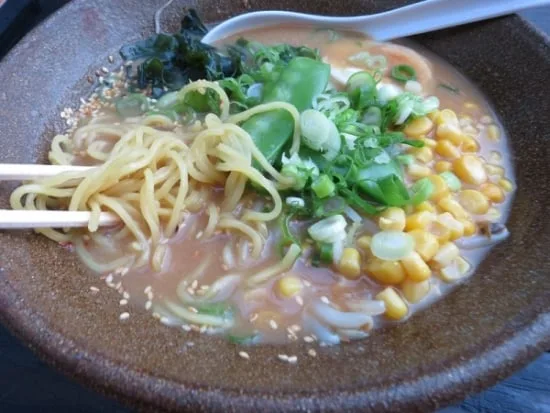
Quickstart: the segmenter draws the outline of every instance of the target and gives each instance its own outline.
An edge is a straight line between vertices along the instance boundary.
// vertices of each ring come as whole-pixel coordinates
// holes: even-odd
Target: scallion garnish
[[[392,68],[391,72],[391,76],[396,80],[404,83],[408,81],[417,79],[416,72],[412,66],[402,64],[401,65],[397,65]]]
[[[445,83],[439,83],[438,87],[445,89],[455,94],[459,94],[460,93],[460,89],[453,86],[449,84]]]

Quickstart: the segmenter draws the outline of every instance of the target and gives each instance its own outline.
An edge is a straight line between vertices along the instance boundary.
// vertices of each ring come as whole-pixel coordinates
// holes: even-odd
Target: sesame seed
[[[272,329],[275,330],[278,328],[278,325],[275,320],[273,320],[273,319],[269,321],[269,324]]]
[[[101,70],[102,72],[106,74],[110,72],[109,71],[106,67],[102,67]]]
[[[304,336],[303,339],[306,343],[312,343],[314,341],[313,337],[309,336]]]
[[[154,317],[152,318],[160,319],[161,317],[159,313],[153,312],[152,316]]]
[[[122,294],[123,296],[123,298],[128,299],[130,298],[130,294],[128,292],[124,291]]]
[[[202,333],[203,333],[207,330],[207,326],[206,325],[202,325],[200,328],[199,332]]]
[[[305,286],[307,287],[311,287],[312,283],[307,280],[304,280],[302,281]]]
[[[258,317],[258,315],[259,314],[255,313],[249,318],[249,322],[251,322],[251,323],[255,321]]]
[[[109,57],[108,55],[108,59],[109,63],[113,63],[114,61],[114,57],[110,55]]]
[[[244,351],[239,351],[239,353],[238,353],[241,358],[248,360],[250,359],[250,357],[248,353]]]
[[[191,331],[191,327],[189,326],[190,325],[184,324],[180,327],[185,331],[187,332]]]
[[[147,294],[151,292],[152,291],[152,287],[153,286],[149,285],[144,289],[144,294]]]
[[[194,346],[194,342],[190,341],[186,343],[188,345],[186,346],[193,347]]]
[[[294,324],[290,326],[289,329],[294,332],[297,332],[301,331],[301,327],[299,326],[300,325]]]
[[[196,289],[198,286],[198,280],[194,280],[191,285],[192,290],[193,289]]]
[[[127,320],[130,316],[131,315],[127,312],[125,312],[120,314],[119,319],[122,321]]]
[[[93,293],[96,293],[100,291],[99,288],[95,287],[96,286],[91,286],[90,289]]]
[[[148,300],[151,301],[153,298],[153,293],[151,292],[150,291],[147,295]]]
[[[124,299],[121,299],[119,303],[121,305],[119,306],[124,306],[128,304],[128,300]]]
[[[152,306],[152,301],[147,301],[145,304],[145,308],[146,310],[150,310]]]
[[[113,275],[111,274],[110,274],[105,278],[105,282],[108,284],[112,283],[113,279]]]
[[[165,325],[170,325],[170,319],[167,317],[161,317],[160,320],[161,323]]]
[[[203,233],[203,231],[199,231],[196,235],[196,237],[194,238],[198,239],[202,237]]]
[[[299,296],[295,296],[295,301],[299,304],[297,305],[303,306],[304,304],[303,298],[302,297],[298,295]]]
[[[101,72],[98,70],[96,70],[95,73],[95,75],[99,77],[100,75],[101,77]]]
[[[285,354],[280,354],[279,353],[278,358],[283,361],[288,361],[288,356]]]
[[[313,349],[309,349],[308,351],[308,355],[312,356],[310,357],[315,357],[317,356],[317,352]]]
[[[330,303],[329,299],[325,296],[321,296],[321,298],[320,298],[322,302],[326,304],[330,304]]]
[[[288,362],[292,364],[298,363],[297,362],[298,359],[297,356],[293,355],[294,356],[289,356],[288,358]]]

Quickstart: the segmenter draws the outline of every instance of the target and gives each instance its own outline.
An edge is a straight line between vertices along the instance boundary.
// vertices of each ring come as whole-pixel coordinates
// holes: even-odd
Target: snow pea
[[[320,61],[304,57],[295,57],[285,67],[276,81],[265,84],[262,99],[262,103],[281,101],[293,104],[300,111],[310,108],[314,97],[323,92],[327,86],[330,74],[330,66]],[[294,122],[290,114],[283,110],[276,110],[258,114],[245,121],[241,126],[250,134],[258,148],[271,164],[277,161],[284,147],[289,141],[293,133]]]

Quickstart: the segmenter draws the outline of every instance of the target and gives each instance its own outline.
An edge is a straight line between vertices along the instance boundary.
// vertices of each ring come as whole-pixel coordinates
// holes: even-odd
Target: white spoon
[[[201,41],[209,44],[242,31],[263,27],[287,24],[302,24],[318,27],[354,31],[364,33],[375,40],[384,41],[460,25],[513,13],[527,8],[550,4],[550,0],[425,0],[418,3],[381,13],[363,16],[345,17],[331,17],[283,11],[262,11],[243,14],[230,19],[212,29]]]

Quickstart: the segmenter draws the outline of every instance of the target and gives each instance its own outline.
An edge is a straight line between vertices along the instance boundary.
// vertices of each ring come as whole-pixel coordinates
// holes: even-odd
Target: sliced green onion
[[[339,239],[344,239],[346,234],[345,230],[347,223],[345,219],[342,215],[334,215],[319,221],[308,228],[308,232],[312,239],[319,242],[333,242]]]
[[[380,108],[375,106],[372,106],[367,109],[364,114],[362,120],[363,123],[369,125],[374,125],[379,127],[381,125],[382,119],[382,113]]]
[[[449,171],[446,171],[439,174],[444,179],[447,184],[447,185],[451,191],[455,192],[461,189],[461,183],[459,179],[453,172]]]
[[[376,87],[376,82],[371,74],[365,71],[361,71],[356,73],[349,77],[348,82],[347,80],[346,90],[348,94],[359,88],[365,88],[372,89]]]
[[[328,175],[324,174],[319,176],[319,178],[314,181],[311,187],[315,194],[320,198],[325,198],[333,194],[335,189],[335,185]]]
[[[302,137],[305,144],[312,149],[320,151],[327,140],[328,140],[331,126],[331,121],[322,113],[313,109],[308,109],[301,114],[300,119],[300,125]]]
[[[320,242],[322,243],[318,243],[319,256],[321,263],[327,264],[331,264],[333,261],[333,245],[330,243],[324,242]]]
[[[178,95],[179,91],[175,91],[173,92],[167,93],[160,98],[157,102],[156,106],[161,109],[165,109],[170,107],[177,103],[178,99]]]
[[[405,154],[403,155],[398,155],[396,158],[399,163],[403,165],[411,165],[414,161],[414,156],[409,154]]]
[[[402,64],[401,65],[397,65],[392,68],[391,73],[392,78],[396,80],[404,83],[411,80],[416,80],[416,72],[412,66]]]
[[[399,231],[382,231],[377,233],[372,237],[371,246],[371,251],[374,256],[383,260],[391,260],[391,261],[403,259],[413,251],[415,246],[414,238],[410,234]]]
[[[116,111],[123,117],[130,117],[137,116],[141,115],[147,111],[149,107],[148,101],[146,96],[140,93],[134,93],[123,97],[116,102],[115,105]]]
[[[438,87],[446,89],[452,93],[457,94],[459,94],[461,90],[449,84],[445,83],[440,83],[438,86]]]
[[[427,178],[422,178],[414,183],[411,188],[412,195],[411,198],[411,204],[416,205],[429,199],[433,192],[434,188],[432,182]]]

